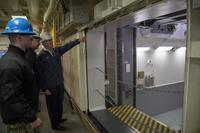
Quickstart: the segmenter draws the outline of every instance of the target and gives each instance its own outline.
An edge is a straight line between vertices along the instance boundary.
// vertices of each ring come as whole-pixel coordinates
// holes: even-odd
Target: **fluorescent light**
[[[177,51],[186,51],[186,47],[181,47],[177,49],[179,50]]]
[[[163,47],[158,47],[156,50],[156,52],[165,51],[169,51],[174,47],[169,47],[161,46]]]
[[[10,16],[14,19],[15,18],[24,18],[28,20],[26,16]]]
[[[144,52],[149,50],[151,48],[149,47],[137,47],[137,51],[140,52]]]

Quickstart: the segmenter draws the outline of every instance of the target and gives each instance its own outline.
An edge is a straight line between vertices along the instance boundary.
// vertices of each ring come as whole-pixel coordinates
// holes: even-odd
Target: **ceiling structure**
[[[0,32],[4,30],[8,21],[9,20],[13,17],[10,16],[26,16],[31,23],[33,27],[33,29],[41,32],[44,27],[44,25],[51,27],[52,22],[51,20],[52,16],[59,16],[63,14],[64,17],[64,8],[70,3],[69,1],[71,0],[0,0]],[[88,3],[90,21],[93,20],[94,16],[94,6],[102,0],[82,0]],[[7,37],[0,35],[0,47],[4,49],[7,49],[7,45],[10,43]],[[47,23],[44,24],[44,18],[45,14],[47,11],[49,6],[52,1],[54,1],[53,3],[53,7],[54,5],[56,9],[54,9],[50,12],[49,13],[49,17],[45,17],[47,18]],[[76,0],[72,0],[74,1]],[[63,5],[64,3],[64,7]]]
[[[50,0],[0,0],[0,30],[4,29],[7,22],[13,15],[20,16],[20,15],[27,16],[27,17],[32,24],[37,26],[42,27],[43,23],[43,17],[49,5]],[[93,7],[99,2],[103,0],[84,0],[88,2],[89,6],[90,13],[91,17],[89,18],[93,19]],[[61,3],[61,0],[55,0],[53,1],[56,1],[56,5],[59,3]],[[70,0],[62,0],[66,2]],[[62,8],[62,6],[57,6],[60,8]]]
[[[0,0],[1,1],[0,8],[0,29],[4,29],[5,26],[8,20],[11,19],[11,16],[27,16],[27,17],[30,21],[36,25],[40,25],[41,26],[43,18],[44,13],[46,10],[48,6],[48,0],[5,0]]]

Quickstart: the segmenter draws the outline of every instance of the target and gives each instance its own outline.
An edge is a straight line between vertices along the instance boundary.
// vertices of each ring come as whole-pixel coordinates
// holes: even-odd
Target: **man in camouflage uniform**
[[[30,48],[32,41],[31,35],[36,34],[32,30],[32,26],[26,19],[20,18],[16,18],[10,20],[7,25],[5,30],[1,34],[8,36],[11,43],[6,54],[0,59],[0,110],[3,121],[7,128],[7,133],[36,133],[37,128],[41,125],[41,120],[37,116],[38,94],[36,81],[34,72],[28,63],[25,57],[25,53],[26,49]]]

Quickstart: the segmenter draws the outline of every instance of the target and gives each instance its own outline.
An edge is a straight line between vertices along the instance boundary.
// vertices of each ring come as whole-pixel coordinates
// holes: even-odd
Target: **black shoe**
[[[59,122],[61,123],[67,121],[67,118],[63,118],[65,119],[61,119]]]
[[[59,125],[59,126],[51,128],[54,130],[57,130],[62,131],[66,130],[66,128],[62,126]]]

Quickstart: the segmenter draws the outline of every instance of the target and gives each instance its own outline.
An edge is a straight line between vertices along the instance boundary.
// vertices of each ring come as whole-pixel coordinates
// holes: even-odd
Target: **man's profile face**
[[[13,41],[17,44],[21,45],[23,48],[31,48],[32,41],[32,37],[29,35],[23,34],[19,34],[17,35],[16,35],[14,40],[16,41]]]
[[[40,44],[40,39],[36,38],[33,38],[32,41],[32,49],[34,50],[38,49],[38,48]]]
[[[52,40],[46,40],[48,41],[44,41],[43,44],[46,49],[52,50],[53,48],[53,44]]]
[[[32,43],[32,37],[29,35],[23,35],[24,43],[25,46],[27,46],[27,48],[30,48]]]

